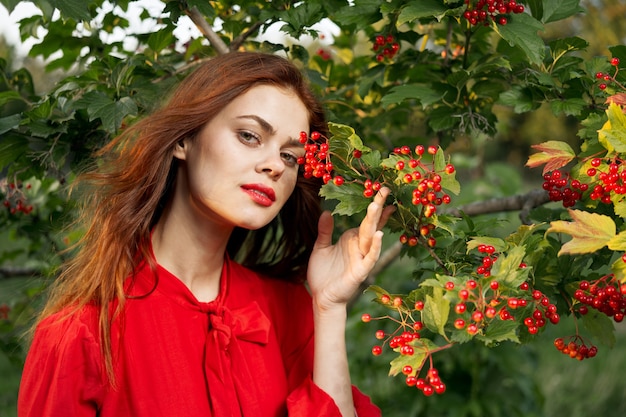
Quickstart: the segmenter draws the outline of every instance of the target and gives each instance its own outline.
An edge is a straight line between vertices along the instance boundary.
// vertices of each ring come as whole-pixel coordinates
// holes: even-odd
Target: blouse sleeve
[[[316,417],[321,415],[331,417],[341,417],[340,411],[333,399],[328,394],[315,384],[312,378],[313,370],[314,347],[313,334],[313,316],[310,296],[305,287],[301,287],[291,293],[283,299],[288,300],[290,315],[286,315],[290,320],[289,342],[284,345],[290,347],[290,351],[285,352],[290,391],[287,401],[288,416],[293,417]],[[381,410],[371,402],[370,398],[353,386],[352,391],[356,413],[358,417],[381,417]],[[298,316],[294,317],[292,312],[301,312]]]
[[[90,328],[80,317],[70,317],[60,321],[58,316],[54,315],[39,323],[24,366],[18,397],[18,417],[95,417],[103,398],[104,390],[101,354],[97,340]]]

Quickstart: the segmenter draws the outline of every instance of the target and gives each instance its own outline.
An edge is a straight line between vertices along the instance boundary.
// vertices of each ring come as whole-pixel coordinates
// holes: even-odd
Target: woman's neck
[[[231,231],[212,227],[207,223],[203,224],[177,216],[170,210],[166,209],[153,230],[152,239],[153,252],[158,263],[181,280],[186,285],[199,301],[207,302],[215,299],[219,293],[220,279],[226,248]]]

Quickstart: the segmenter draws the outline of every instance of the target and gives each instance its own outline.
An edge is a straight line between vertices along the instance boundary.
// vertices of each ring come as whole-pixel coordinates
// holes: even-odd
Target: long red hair
[[[149,239],[151,231],[169,198],[176,171],[176,160],[173,156],[174,146],[184,138],[192,138],[229,103],[255,85],[264,84],[279,86],[295,92],[309,110],[310,130],[325,133],[327,128],[323,110],[299,69],[288,60],[275,55],[253,52],[234,52],[213,58],[200,66],[180,83],[165,106],[130,127],[99,151],[96,156],[97,167],[79,177],[80,193],[84,197],[79,223],[84,233],[76,246],[75,255],[61,269],[58,277],[50,289],[49,298],[37,322],[68,307],[75,311],[90,303],[99,307],[99,331],[105,367],[110,380],[114,381],[110,328],[113,318],[122,311],[125,299],[124,282],[143,259],[151,263]],[[308,259],[317,234],[316,224],[320,213],[319,180],[307,179],[300,175],[294,192],[275,220],[258,231],[234,230],[227,249],[229,255],[249,267],[278,278],[303,279]],[[110,304],[117,301],[117,309],[110,312]]]

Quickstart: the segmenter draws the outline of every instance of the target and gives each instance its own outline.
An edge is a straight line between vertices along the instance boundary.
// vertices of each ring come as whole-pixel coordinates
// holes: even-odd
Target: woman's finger
[[[318,248],[324,248],[328,247],[332,245],[332,237],[334,224],[334,220],[330,212],[326,210],[321,215],[318,222],[318,234],[317,239],[315,245]]]
[[[366,215],[359,228],[358,241],[359,239],[359,249],[362,255],[364,256],[370,252],[370,247],[372,243],[372,239],[378,228],[378,226],[383,216],[384,210],[383,210],[386,199],[390,191],[387,187],[380,189],[374,198],[373,202],[368,206]]]

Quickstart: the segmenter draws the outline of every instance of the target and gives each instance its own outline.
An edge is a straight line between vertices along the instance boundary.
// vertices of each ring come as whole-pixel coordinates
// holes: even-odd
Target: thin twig
[[[233,40],[230,45],[230,50],[235,51],[239,49],[239,48],[247,38],[253,35],[265,22],[256,21],[252,26],[235,38]]]

